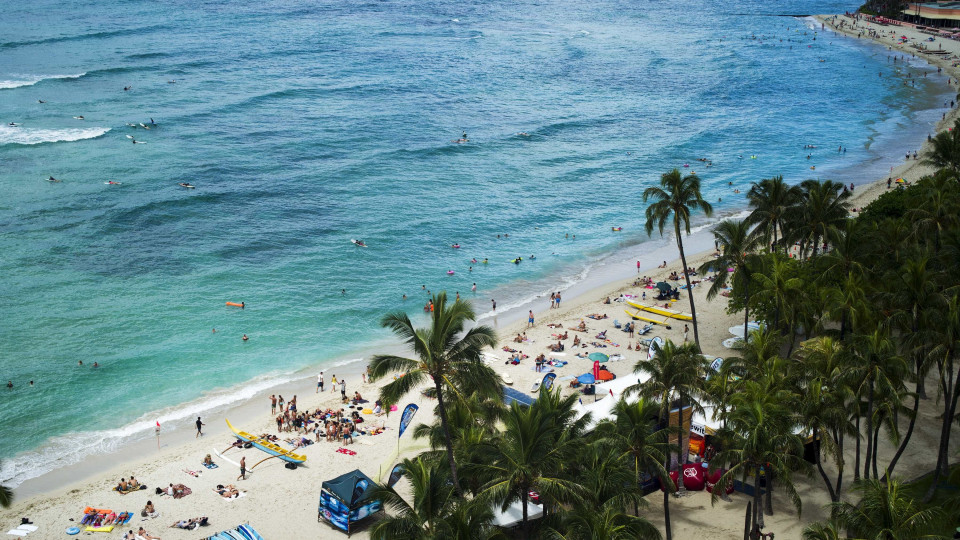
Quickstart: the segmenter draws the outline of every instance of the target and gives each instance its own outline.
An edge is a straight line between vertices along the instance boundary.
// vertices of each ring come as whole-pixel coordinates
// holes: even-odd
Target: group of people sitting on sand
[[[517,334],[513,341],[516,343],[522,343],[527,342],[529,341],[527,337],[525,332],[521,333],[523,334]]]
[[[564,346],[563,342],[558,340],[557,342],[552,344],[548,346],[548,349],[554,352],[561,352],[565,350],[565,346]]]
[[[143,488],[141,485],[132,474],[129,481],[122,478],[118,484],[115,488],[115,490],[122,494],[126,494],[131,492],[138,491]]]

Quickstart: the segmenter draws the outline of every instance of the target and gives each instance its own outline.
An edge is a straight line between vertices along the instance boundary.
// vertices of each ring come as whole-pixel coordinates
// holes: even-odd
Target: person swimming
[[[75,116],[74,118],[79,120],[83,120],[86,118],[82,115],[78,115],[80,116]]]
[[[42,104],[47,102],[43,100],[39,100],[38,98],[38,103]]]
[[[50,178],[47,179],[49,182],[58,183],[62,181],[51,176],[48,177]]]

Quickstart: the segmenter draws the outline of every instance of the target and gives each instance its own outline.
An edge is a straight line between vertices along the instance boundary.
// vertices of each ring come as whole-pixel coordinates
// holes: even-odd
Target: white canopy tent
[[[508,507],[506,511],[501,511],[499,504],[493,507],[494,518],[492,522],[496,527],[509,528],[519,525],[522,521],[523,510],[521,501],[515,501]],[[528,520],[540,519],[543,515],[543,506],[528,501],[527,506]]]

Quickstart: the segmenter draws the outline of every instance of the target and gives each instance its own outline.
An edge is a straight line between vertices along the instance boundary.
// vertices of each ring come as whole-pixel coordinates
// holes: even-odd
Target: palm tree
[[[827,488],[832,502],[840,500],[844,467],[843,447],[846,435],[856,436],[857,432],[849,418],[848,411],[853,395],[848,383],[846,348],[830,337],[822,336],[806,342],[798,354],[800,361],[793,364],[795,371],[799,372],[795,379],[799,383],[798,394],[801,400],[800,411],[803,424],[811,433],[815,444],[819,444],[816,454],[816,467]],[[823,468],[821,458],[822,453],[832,457],[837,470],[836,485],[832,484]]]
[[[801,512],[801,502],[791,479],[792,471],[799,470],[806,471],[808,466],[803,459],[803,440],[792,431],[797,422],[795,396],[789,391],[775,387],[780,382],[771,377],[766,377],[757,381],[747,381],[740,392],[731,397],[732,408],[727,415],[727,425],[716,433],[722,440],[722,449],[710,463],[711,470],[730,463],[730,469],[722,475],[716,484],[725,485],[738,475],[745,481],[748,474],[752,474],[756,480],[748,532],[760,526],[762,490],[759,481],[762,469],[768,481],[774,476],[790,497],[797,511]],[[712,501],[720,496],[721,490],[713,490]]]
[[[598,508],[578,508],[566,513],[561,527],[566,534],[553,530],[546,531],[542,538],[554,540],[660,540],[661,536],[658,530],[644,518],[627,515],[612,506],[606,505]]]
[[[707,293],[707,300],[713,300],[728,284],[730,275],[727,269],[734,268],[733,280],[739,282],[744,292],[744,342],[748,338],[749,306],[751,291],[752,272],[759,267],[759,259],[754,252],[760,247],[760,238],[750,234],[750,224],[744,220],[723,220],[713,230],[716,239],[722,251],[719,256],[701,266],[699,272],[705,275],[710,268],[716,270],[716,278]]]
[[[660,414],[660,406],[655,402],[643,399],[630,403],[621,398],[613,408],[614,420],[600,424],[595,431],[609,442],[621,458],[629,459],[632,463],[634,474],[633,484],[639,485],[642,472],[653,472],[665,486],[671,482],[669,475],[662,463],[667,449],[667,431],[658,427],[658,418]],[[639,514],[639,503],[634,508],[635,514]]]
[[[765,259],[764,269],[755,274],[758,284],[758,290],[754,295],[760,300],[773,307],[773,327],[784,332],[782,322],[786,321],[786,328],[792,335],[794,322],[787,307],[791,303],[791,299],[803,295],[803,282],[797,275],[794,261],[781,255],[768,255]]]
[[[662,175],[659,187],[649,187],[642,193],[645,204],[649,199],[655,201],[646,208],[646,220],[645,229],[649,236],[656,227],[662,237],[667,221],[672,221],[675,236],[683,267],[691,311],[695,342],[700,347],[695,305],[682,239],[682,230],[690,234],[690,220],[693,211],[700,210],[708,217],[712,214],[712,206],[702,198],[700,190],[700,179],[694,174],[683,176],[677,168]]]
[[[849,191],[844,191],[842,184],[828,180],[806,180],[800,184],[803,191],[803,205],[800,210],[800,225],[804,240],[810,240],[813,247],[813,256],[817,255],[821,240],[827,238],[830,230],[837,227],[847,219],[849,206],[846,201],[851,195]]]
[[[867,442],[863,471],[863,477],[868,479],[874,444],[874,410],[876,394],[880,392],[887,394],[896,393],[897,389],[901,386],[908,370],[902,357],[896,355],[894,344],[885,328],[879,327],[871,333],[858,336],[853,350],[856,361],[850,373],[859,381],[858,394],[866,399],[866,410],[865,414]]]
[[[466,501],[458,497],[447,471],[418,457],[412,460],[406,458],[403,462],[403,476],[410,481],[413,501],[412,505],[396,492],[393,487],[380,486],[375,489],[374,497],[382,501],[384,506],[397,514],[376,521],[371,530],[371,538],[378,540],[422,540],[444,538],[459,538],[475,540],[487,540],[499,534],[491,525],[493,514],[489,506]]]
[[[942,243],[941,239],[945,230],[955,228],[958,223],[957,214],[958,206],[957,193],[957,182],[954,177],[939,174],[932,178],[925,179],[919,184],[922,190],[923,198],[922,204],[907,211],[906,216],[914,225],[914,229],[917,234],[925,234],[927,238],[933,237],[934,255],[938,254]]]
[[[906,491],[906,486],[896,479],[889,478],[885,480],[865,480],[855,485],[853,489],[861,494],[861,500],[856,505],[846,502],[831,503],[835,510],[837,524],[847,529],[848,535],[857,538],[887,540],[947,539],[934,532],[942,513],[936,508],[921,509]]]
[[[941,417],[941,433],[938,451],[937,463],[934,470],[933,480],[925,497],[926,502],[931,499],[941,480],[949,475],[949,442],[953,425],[956,421],[958,398],[960,398],[960,366],[957,366],[957,357],[960,353],[960,297],[955,292],[949,299],[944,309],[940,311],[939,324],[934,331],[934,346],[930,354],[936,361],[938,366],[940,391],[944,401],[944,408]]]
[[[477,499],[498,504],[504,510],[513,502],[519,500],[522,506],[522,532],[529,537],[528,504],[530,491],[537,491],[545,502],[551,505],[577,502],[585,490],[566,476],[565,471],[575,460],[576,451],[582,444],[582,437],[568,430],[569,425],[558,419],[569,416],[578,399],[575,394],[560,399],[560,407],[541,404],[544,395],[561,393],[559,388],[555,392],[544,391],[541,398],[528,407],[513,402],[503,418],[503,433],[498,437],[481,443],[483,458],[471,466],[478,474],[490,479],[478,490]]]
[[[660,403],[660,425],[669,430],[669,414],[678,386],[686,377],[682,372],[691,361],[691,357],[702,359],[699,353],[699,347],[691,343],[677,345],[668,339],[661,347],[653,344],[655,355],[648,361],[639,361],[634,368],[634,373],[644,373],[650,376],[646,382],[628,387],[625,391],[625,396],[638,392],[643,398],[655,400]],[[673,485],[672,481],[664,483],[665,488],[663,498],[666,536],[667,540],[671,540],[672,536],[669,508],[669,495]],[[663,457],[665,470],[670,468],[670,451],[665,451]],[[680,411],[677,432],[682,445],[682,437],[679,429],[682,425],[682,411]],[[678,464],[681,458],[677,455]]]
[[[925,397],[924,382],[933,360],[928,354],[931,342],[930,329],[935,326],[933,316],[944,304],[944,299],[934,279],[934,274],[927,269],[930,260],[925,254],[907,259],[896,276],[899,286],[884,295],[887,304],[894,309],[891,319],[892,323],[901,331],[902,341],[906,354],[913,358],[913,373],[916,385],[914,395],[914,403],[907,431],[895,455],[887,469],[887,475],[892,474],[893,470],[911,438],[915,426],[921,398]]]
[[[784,225],[789,208],[794,205],[800,198],[800,190],[795,186],[788,186],[784,181],[782,176],[779,175],[753,184],[747,195],[748,202],[753,209],[746,221],[751,225],[755,225],[757,234],[761,232],[765,247],[769,245],[772,236],[772,245],[776,246],[778,239],[778,230],[782,234]]]
[[[935,136],[931,141],[930,149],[925,152],[923,163],[932,165],[939,169],[948,169],[955,175],[960,174],[960,120],[956,120],[952,130],[943,131]]]
[[[434,310],[429,328],[415,329],[406,313],[398,312],[387,314],[380,323],[394,332],[417,354],[417,360],[394,355],[376,355],[370,360],[370,379],[375,381],[390,374],[399,372],[404,374],[381,388],[380,397],[386,407],[395,403],[406,394],[431,379],[438,399],[437,411],[444,434],[448,460],[455,489],[462,496],[453,450],[453,443],[447,421],[444,390],[457,391],[458,383],[476,389],[485,389],[487,393],[499,392],[499,379],[492,370],[480,361],[482,349],[496,345],[496,332],[488,326],[482,325],[465,330],[466,323],[477,319],[468,302],[457,299],[452,305],[448,305],[445,291],[433,297]]]

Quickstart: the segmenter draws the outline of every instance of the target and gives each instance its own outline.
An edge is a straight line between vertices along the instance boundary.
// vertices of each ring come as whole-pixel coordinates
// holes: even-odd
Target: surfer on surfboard
[[[361,240],[357,239],[355,240],[351,240],[351,242],[360,247],[369,247]]]

